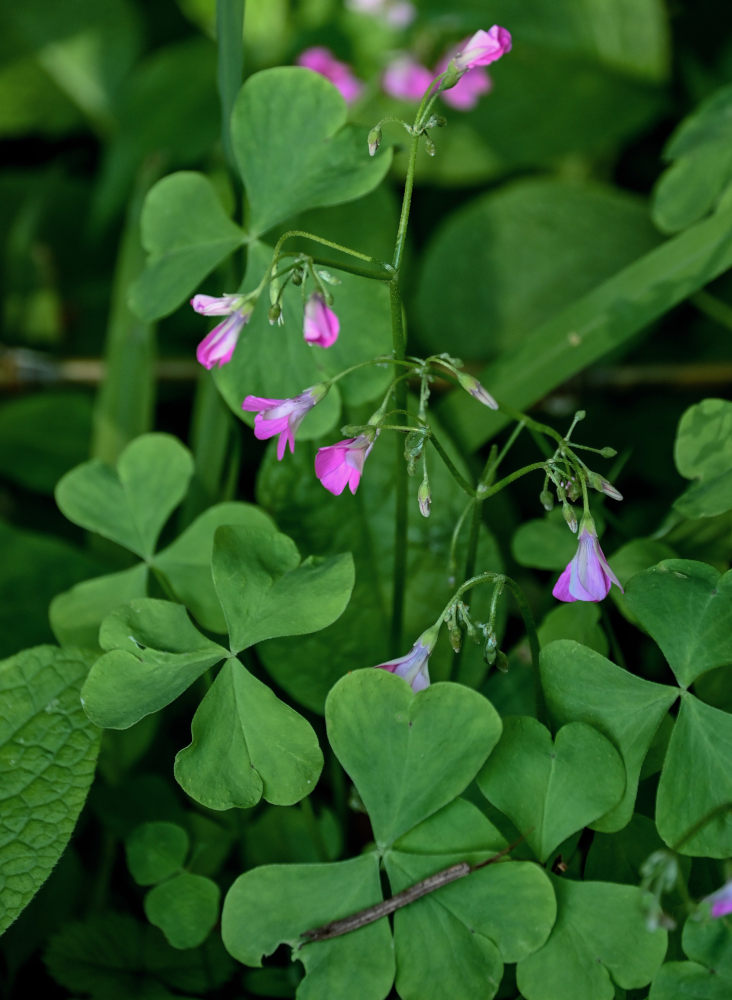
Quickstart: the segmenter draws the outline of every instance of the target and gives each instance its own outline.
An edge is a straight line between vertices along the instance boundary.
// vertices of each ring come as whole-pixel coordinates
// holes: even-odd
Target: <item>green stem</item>
[[[479,539],[479,532],[481,521],[482,501],[476,497],[473,502],[473,508],[466,556],[464,578],[468,579],[474,575],[477,558],[477,551]],[[459,674],[459,670],[463,648],[462,644],[453,654],[448,680],[456,680]]]
[[[407,231],[413,189],[419,138],[418,136],[413,136],[411,140],[407,170],[401,210],[392,265],[394,272],[398,273],[402,263]]]
[[[243,31],[245,0],[216,0],[216,32],[218,53],[217,70],[217,83],[221,106],[221,131],[222,143],[227,161],[232,171],[236,172],[236,161],[231,140],[230,122],[233,105],[242,83],[244,59],[243,50]]]
[[[384,280],[392,280],[393,272],[389,265],[376,258],[352,249],[341,244],[302,230],[289,230],[280,236],[274,248],[273,259],[277,259],[280,255],[281,248],[288,239],[296,237],[303,238],[338,251],[365,262],[376,265],[388,273],[384,276]]]
[[[434,432],[430,431],[429,439],[435,449],[455,480],[465,493],[472,497],[476,496],[476,490],[459,471],[456,467],[443,447],[434,435]]]
[[[391,639],[394,649],[401,645],[407,566],[407,521],[408,474],[403,452],[403,443],[400,437],[396,437],[394,456],[396,465],[395,470],[395,527]],[[396,361],[401,362],[405,360],[406,348],[406,337],[403,320],[401,299],[397,278],[390,282],[390,293],[393,354]],[[407,381],[403,378],[398,380],[394,387],[394,402],[396,409],[407,412]]]
[[[485,491],[482,495],[484,499],[497,493],[512,482],[533,471],[541,470],[546,471],[546,462],[536,462],[513,472],[489,487],[484,487]]]
[[[220,501],[232,499],[231,484],[237,477],[240,448],[232,413],[222,398],[210,374],[206,372],[201,372],[195,394],[191,427],[191,449],[194,456],[194,475],[179,518],[179,526],[181,530],[194,520],[204,509]]]
[[[690,297],[691,302],[703,313],[709,317],[727,328],[728,330],[732,330],[732,308],[727,303],[712,295],[708,292],[703,290]]]

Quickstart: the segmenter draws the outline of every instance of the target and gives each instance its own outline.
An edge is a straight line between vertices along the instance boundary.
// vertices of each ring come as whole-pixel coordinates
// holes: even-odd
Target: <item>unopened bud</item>
[[[426,153],[431,157],[434,157],[436,153],[436,148],[434,143],[432,139],[427,135],[424,136],[425,148]]]
[[[574,416],[575,421],[578,422],[584,420],[586,416],[586,410],[577,410]]]
[[[462,388],[466,390],[473,397],[483,404],[494,410],[498,410],[498,404],[495,400],[475,377],[464,372],[457,372],[458,381]]]
[[[575,534],[577,532],[578,524],[575,512],[571,505],[565,501],[562,509],[564,518],[571,531]]]
[[[576,501],[581,494],[581,487],[575,478],[573,477],[565,483],[567,494],[570,501]]]
[[[447,124],[447,120],[444,116],[438,115],[432,115],[425,124],[423,128],[428,129],[434,127],[443,127]]]
[[[499,650],[497,653],[495,667],[496,665],[496,669],[505,674],[509,672],[509,662],[506,654]]]
[[[604,458],[612,458],[616,456],[618,452],[613,447],[606,446],[599,450],[600,455]]]
[[[542,490],[539,496],[539,500],[546,512],[548,512],[552,510],[554,506],[554,497],[550,490]]]
[[[271,325],[277,324],[282,326],[282,309],[278,302],[271,305],[271,306],[268,312],[268,318]]]
[[[596,490],[603,493],[613,499],[619,501],[623,501],[623,496],[612,484],[597,473],[591,472],[588,477],[590,486]]]
[[[317,272],[319,278],[329,284],[336,286],[341,284],[341,280],[326,269],[318,269]]]
[[[291,277],[291,281],[294,286],[299,287],[302,283],[304,278],[303,273],[301,269],[296,269],[292,271]]]
[[[382,137],[382,131],[379,126],[375,126],[369,131],[367,139],[368,145],[369,155],[373,157],[377,151],[380,145]]]
[[[497,659],[498,647],[497,639],[494,633],[492,631],[487,634],[483,654],[483,659],[488,666],[493,666]]]
[[[431,500],[431,493],[428,479],[425,477],[420,485],[417,495],[420,513],[426,518],[430,516]]]

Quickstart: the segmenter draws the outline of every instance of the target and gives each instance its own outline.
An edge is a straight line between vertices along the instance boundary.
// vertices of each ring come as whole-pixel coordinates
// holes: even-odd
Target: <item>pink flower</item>
[[[339,320],[335,312],[328,307],[322,292],[313,292],[309,297],[306,303],[304,313],[304,338],[307,343],[317,345],[324,348],[328,348],[334,344],[338,337],[340,326]]]
[[[375,669],[383,669],[404,679],[412,688],[415,693],[424,689],[430,685],[428,666],[429,657],[434,647],[436,636],[424,642],[428,634],[424,633],[415,643],[409,653],[392,661],[376,665]]]
[[[197,294],[190,300],[190,304],[197,313],[208,316],[215,315],[231,315],[236,309],[238,304],[243,302],[243,296],[236,294],[225,295],[217,297],[201,294]]]
[[[504,28],[494,24],[488,32],[480,30],[462,44],[454,60],[455,66],[458,72],[464,72],[478,66],[485,66],[495,61],[511,50],[512,42],[510,33]]]
[[[712,904],[711,909],[711,916],[717,918],[732,914],[732,880],[728,880],[724,886],[710,895],[703,900]]]
[[[377,431],[373,435],[361,434],[354,438],[346,439],[331,446],[319,448],[315,460],[315,474],[326,489],[335,495],[340,495],[347,485],[353,495],[359,484],[365,462],[372,449]]]
[[[323,398],[327,391],[327,386],[320,384],[305,390],[294,398],[281,400],[248,395],[242,403],[242,408],[247,411],[256,412],[254,432],[257,439],[266,440],[275,435],[280,435],[277,447],[277,459],[282,460],[288,442],[291,453],[294,453],[294,437],[305,415]]]
[[[209,370],[216,365],[220,367],[225,364],[231,359],[239,337],[241,330],[250,318],[251,313],[238,310],[230,315],[221,323],[214,328],[198,345],[196,355],[198,362]]]
[[[363,84],[357,79],[348,65],[336,59],[328,48],[320,46],[305,49],[296,59],[297,65],[313,70],[331,81],[340,92],[346,101],[350,103],[358,98],[363,88]]]
[[[433,75],[429,70],[418,63],[408,55],[402,55],[391,62],[383,74],[382,85],[385,92],[396,99],[411,101],[420,100],[432,81]]]
[[[580,529],[577,552],[560,576],[552,591],[554,597],[564,602],[585,601],[598,602],[606,597],[613,582],[623,593],[623,589],[607,562],[599,544],[594,525],[583,520]]]

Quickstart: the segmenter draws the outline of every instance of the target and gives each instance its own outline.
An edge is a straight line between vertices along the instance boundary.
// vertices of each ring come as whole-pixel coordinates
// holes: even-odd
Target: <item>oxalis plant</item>
[[[197,353],[211,407],[219,396],[267,448],[257,478],[257,502],[200,503],[200,459],[168,433],[146,433],[125,446],[114,465],[94,459],[68,472],[56,486],[57,505],[70,522],[130,553],[126,568],[85,581],[53,599],[49,617],[59,645],[27,649],[2,664],[2,931],[10,927],[44,883],[71,837],[94,777],[100,742],[106,783],[93,808],[111,818],[105,844],[92,846],[103,897],[115,866],[124,865],[123,890],[86,922],[71,923],[53,938],[44,956],[51,974],[77,996],[272,996],[319,1000],[491,1000],[610,1000],[624,998],[723,1000],[732,988],[732,719],[718,691],[732,659],[732,577],[713,564],[679,557],[665,535],[632,541],[607,560],[599,541],[606,518],[623,518],[618,453],[606,442],[582,443],[583,409],[559,429],[518,410],[447,350],[420,357],[410,351],[402,288],[409,274],[407,235],[419,150],[439,156],[444,107],[487,90],[484,66],[511,58],[512,35],[497,24],[456,42],[436,72],[395,64],[390,85],[417,106],[410,121],[389,116],[369,129],[345,124],[353,80],[323,52],[297,66],[266,69],[240,83],[243,3],[218,3],[222,140],[235,190],[224,208],[221,183],[189,170],[170,174],[149,189],[140,221],[147,262],[128,290],[132,310],[149,323],[189,303],[205,324]],[[684,413],[675,444],[676,467],[691,483],[668,515],[673,525],[723,516],[732,508],[729,447],[732,403],[709,398]],[[364,198],[382,182],[393,162],[403,175],[403,198],[389,260],[309,228],[308,212]],[[497,497],[523,477],[536,484],[537,518],[518,530],[513,549],[518,562],[555,571],[555,606],[536,627],[530,595],[508,573],[491,525]],[[440,417],[447,392],[475,428],[491,418],[507,429],[480,464]],[[170,782],[127,784],[123,776],[149,747],[164,710],[174,722],[162,744]],[[642,632],[657,646],[658,671],[649,677],[634,653]],[[510,464],[525,438],[537,452],[529,464]],[[196,512],[177,533],[170,518],[181,504]],[[624,628],[617,633],[599,606],[611,599]],[[392,19],[410,5],[381,4]]]

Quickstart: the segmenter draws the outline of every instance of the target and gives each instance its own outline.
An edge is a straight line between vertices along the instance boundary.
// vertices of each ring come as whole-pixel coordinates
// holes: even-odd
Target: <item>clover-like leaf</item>
[[[292,955],[305,965],[306,976],[298,988],[298,1000],[348,1000],[356,996],[361,1000],[384,1000],[394,979],[394,953],[388,920],[384,918],[350,933],[329,940],[302,944],[300,936],[308,930],[382,901],[378,858],[374,853],[368,853],[350,860],[331,864],[295,865],[274,865],[257,868],[238,877],[227,893],[222,911],[222,938],[227,949],[239,962],[260,967],[263,955],[271,954],[283,942],[297,949]]]
[[[588,723],[610,739],[620,752],[626,770],[626,785],[624,797],[610,812],[592,824],[595,829],[605,833],[623,829],[632,815],[641,767],[654,735],[664,716],[678,695],[677,689],[649,682],[624,671],[596,652],[573,641],[560,639],[542,649],[540,662],[542,682],[551,718],[558,725],[575,721]]]
[[[212,810],[254,806],[261,798],[275,805],[292,805],[310,793],[314,788],[323,765],[323,757],[314,731],[305,719],[278,698],[270,688],[250,674],[238,660],[231,658],[224,665],[198,708],[192,722],[192,743],[177,754],[175,765],[175,777],[189,795]]]
[[[666,560],[632,578],[627,587],[625,598],[627,607],[658,644],[672,669],[680,685],[687,687],[700,675],[716,667],[732,663],[732,571],[722,575],[714,567],[696,561],[671,559]]]
[[[98,460],[86,462],[67,473],[56,486],[56,498],[59,508],[69,520],[114,541],[145,559],[152,557],[159,533],[170,514],[184,497],[193,469],[193,461],[189,451],[173,436],[156,433],[141,436],[130,443],[121,455],[115,470]]]
[[[195,628],[182,605],[156,599],[138,598],[109,615],[104,621],[100,630],[100,644],[108,651],[94,662],[82,691],[83,703],[88,716],[99,725],[107,728],[125,729],[174,700],[210,667],[228,656],[228,650],[205,637]]]
[[[456,797],[470,782],[498,740],[501,729],[500,718],[489,701],[474,691],[456,684],[438,683],[415,695],[403,680],[383,670],[365,669],[346,675],[333,687],[326,702],[326,719],[329,740],[341,763],[351,777],[369,813],[376,842],[381,846],[387,845]]]
[[[143,562],[123,571],[83,581],[53,598],[49,610],[50,623],[57,641],[64,646],[77,646],[90,649],[99,648],[98,635],[101,622],[106,615],[135,598],[145,597],[149,570]]]
[[[662,961],[667,947],[667,932],[661,929],[647,930],[641,905],[642,891],[635,886],[598,882],[574,882],[568,879],[552,878],[558,906],[557,920],[547,942],[541,948],[518,963],[517,981],[520,992],[528,1000],[565,1000],[570,997],[610,1000],[616,996],[614,982],[623,989],[639,988],[650,982]]]
[[[681,962],[670,962],[663,965],[653,981],[648,1000],[727,1000],[732,993],[732,929],[728,920],[705,920],[699,912],[689,916],[685,923],[682,936],[682,948],[691,961]]]
[[[570,723],[559,729],[554,740],[542,724],[530,717],[511,717],[504,719],[501,739],[476,779],[481,791],[495,806],[508,816],[522,833],[540,861],[545,861],[553,849],[574,833],[610,811],[622,798],[625,788],[625,770],[619,754],[611,742],[591,726],[581,722]]]
[[[150,922],[162,930],[169,944],[178,949],[194,948],[203,943],[219,918],[220,889],[214,881],[204,876],[186,872],[182,872],[156,886],[147,893],[144,902],[145,914]]]
[[[732,401],[711,398],[694,405],[685,411],[680,421],[674,448],[674,456],[677,469],[685,478],[694,480],[693,484],[675,501],[674,507],[687,518],[710,517],[732,509]]]
[[[141,218],[142,242],[149,255],[146,268],[131,288],[129,300],[132,308],[143,320],[152,321],[168,314],[178,307],[208,274],[244,241],[244,233],[227,215],[211,182],[204,176],[194,172],[182,171],[165,177],[152,187],[146,198]]]
[[[302,562],[295,543],[287,536],[258,527],[220,527],[216,532],[213,557],[213,578],[228,627],[232,651],[236,652],[256,643],[274,637],[307,634],[331,625],[343,612],[348,603],[354,583],[353,558],[348,554],[323,559],[308,558]]]
[[[125,845],[127,864],[131,874],[139,885],[153,885],[180,872],[188,852],[190,844],[189,836],[184,828],[177,824],[169,822],[149,822],[138,825],[126,839]]]
[[[0,867],[3,871],[0,934],[13,922],[50,874],[65,849],[83,805],[94,774],[100,734],[83,713],[78,694],[89,663],[78,653],[41,645],[0,662],[0,770],[3,775],[0,797]]]
[[[352,200],[372,190],[382,179],[390,166],[391,157],[388,151],[376,158],[369,158],[366,146],[366,129],[346,125],[346,103],[336,88],[322,76],[301,67],[278,67],[257,72],[245,82],[236,100],[231,119],[232,142],[251,208],[250,226],[253,235],[260,235],[278,223],[303,210]]]
[[[732,855],[732,814],[723,807],[732,803],[732,771],[729,766],[732,755],[732,715],[705,704],[691,694],[685,693],[672,732],[658,788],[656,807],[656,823],[662,839],[680,853],[713,858],[725,858]],[[710,820],[687,839],[686,834],[706,816]],[[716,808],[720,810],[716,816],[711,815]]]

